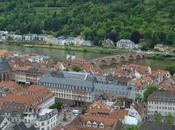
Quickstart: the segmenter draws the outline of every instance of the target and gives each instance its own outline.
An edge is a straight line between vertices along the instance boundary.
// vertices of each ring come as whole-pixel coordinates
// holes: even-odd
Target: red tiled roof
[[[19,67],[15,67],[14,70],[19,71],[24,71],[24,72],[29,70],[29,69],[33,67],[30,66],[17,66]]]
[[[158,70],[153,72],[152,73],[150,76],[153,80],[157,78],[159,78],[159,76],[166,77],[167,75],[171,76],[170,75],[169,71],[162,70]]]
[[[149,76],[145,76],[140,78],[139,78],[131,81],[131,85],[132,83],[136,88],[137,86],[137,90],[138,89],[144,88],[143,89],[154,82],[153,81]]]
[[[17,90],[21,89],[21,86],[15,82],[13,81],[3,81],[5,82],[0,82],[0,88],[6,88],[14,91]]]
[[[21,103],[29,107],[33,106],[34,107],[40,104],[44,101],[53,96],[53,94],[49,92],[49,90],[47,88],[35,86],[32,86],[28,88],[19,94],[10,94],[6,96],[5,95],[2,99],[2,103],[6,103],[10,102]]]
[[[95,116],[91,115],[83,115],[79,117],[84,121],[82,122],[88,122],[89,121],[94,122],[94,121],[98,123],[102,123],[106,126],[113,126],[114,124],[117,120],[117,118],[110,118],[103,116],[99,116],[93,115]]]
[[[90,113],[108,113],[113,109],[111,108],[102,101],[100,100],[96,101],[95,103],[91,105],[90,106],[87,112]]]
[[[128,64],[130,65],[123,65],[122,68],[127,69],[131,69],[135,70],[140,73],[143,74],[149,74],[150,72],[150,67],[149,66],[145,66],[133,64]]]
[[[175,78],[170,78],[166,80],[161,83],[158,87],[161,89],[167,90],[168,91],[175,92]]]

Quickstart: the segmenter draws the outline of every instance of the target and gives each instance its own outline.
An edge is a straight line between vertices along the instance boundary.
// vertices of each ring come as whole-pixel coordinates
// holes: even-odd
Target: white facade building
[[[24,117],[24,121],[26,125],[30,126],[33,125],[39,130],[53,130],[58,124],[58,113],[57,109],[52,109],[44,108],[46,109],[42,109],[39,113],[35,114],[37,113],[26,113],[27,116]]]
[[[170,114],[175,117],[175,93],[169,92],[154,92],[148,99],[147,110],[147,114],[151,116],[155,114],[155,113],[159,113],[163,116],[168,116],[166,115]]]
[[[126,39],[122,39],[118,41],[116,45],[117,49],[118,48],[131,49],[138,48],[138,44],[137,46],[133,41]]]
[[[128,111],[128,115],[135,118],[137,121],[137,122],[141,122],[142,120],[142,118],[138,111],[131,105],[129,109],[127,109]]]
[[[39,116],[36,122],[36,127],[40,129],[38,130],[51,130],[55,128],[58,124],[58,113],[57,109],[43,109],[39,114]]]

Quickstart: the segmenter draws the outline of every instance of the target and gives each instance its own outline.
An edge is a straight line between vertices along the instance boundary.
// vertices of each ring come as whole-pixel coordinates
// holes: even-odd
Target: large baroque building
[[[103,94],[108,94],[121,97],[126,97],[132,100],[135,96],[135,89],[131,86],[121,86],[114,83],[109,82],[105,76],[102,76],[92,75],[88,73],[75,72],[59,71],[60,72],[55,72],[48,75],[43,76],[39,81],[39,85],[44,86],[48,88],[54,93],[55,93],[56,98],[62,101],[67,101],[73,103],[72,105],[80,105],[84,103],[90,103]]]

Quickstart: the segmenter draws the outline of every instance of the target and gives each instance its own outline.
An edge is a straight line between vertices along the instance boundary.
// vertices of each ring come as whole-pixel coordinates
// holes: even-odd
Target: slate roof
[[[25,108],[24,104],[17,103],[13,102],[14,103],[9,103],[3,104],[3,105],[0,111],[1,114],[6,113],[11,113],[11,115],[13,115],[20,114],[24,112]]]
[[[19,124],[14,126],[14,130],[27,130],[27,128],[25,124],[23,123],[25,122],[20,122]]]
[[[102,82],[106,83],[108,82],[106,77],[105,76],[93,75],[92,75],[88,73],[75,72],[71,71],[73,72],[68,71],[70,72],[64,71],[60,71],[56,72],[53,72],[49,74],[49,76],[59,78],[71,79],[84,80],[94,82]]]
[[[0,71],[7,70],[11,69],[10,68],[10,67],[6,59],[1,57],[0,58]]]
[[[43,77],[39,80],[40,84],[41,82],[45,83],[46,82],[47,83],[64,84],[72,86],[80,86],[89,88],[93,88],[93,83],[89,81],[84,80],[74,79],[73,78],[68,80],[64,78],[60,78],[49,76],[45,76]],[[52,84],[50,87],[54,87]]]
[[[58,72],[53,72],[52,71],[51,76],[59,78],[75,79],[84,80],[86,79],[87,75],[90,75],[88,73],[74,72],[60,71]]]
[[[62,72],[64,76],[64,78],[71,78],[83,80],[86,79],[86,78],[88,74],[88,73],[74,72],[68,72],[64,71]]]
[[[20,122],[20,123],[14,126],[13,129],[14,130],[38,130],[33,126],[32,126],[28,128],[26,126],[24,122]]]
[[[175,103],[175,92],[170,92],[164,91],[166,92],[155,92],[149,96],[148,101],[152,101],[163,102],[170,102]]]
[[[107,90],[114,90],[115,91],[119,89],[122,90],[126,90],[135,89],[133,87],[125,86],[118,85],[114,84],[104,84],[94,83],[95,88],[96,90],[100,89]]]
[[[4,117],[0,116],[0,125],[4,119]]]

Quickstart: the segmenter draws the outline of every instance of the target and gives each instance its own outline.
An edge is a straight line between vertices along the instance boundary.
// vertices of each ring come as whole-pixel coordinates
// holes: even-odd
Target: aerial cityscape
[[[134,1],[126,0],[53,0],[0,0],[0,130],[175,130],[175,14],[175,0],[132,0]]]

